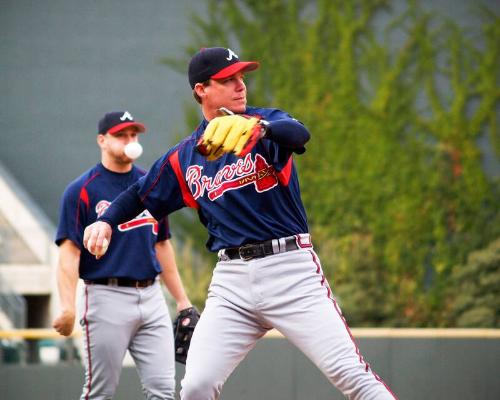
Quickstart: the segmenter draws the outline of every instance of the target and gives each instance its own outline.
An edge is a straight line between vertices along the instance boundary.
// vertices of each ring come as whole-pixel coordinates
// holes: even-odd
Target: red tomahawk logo
[[[255,166],[255,172],[238,178],[233,180],[226,181],[219,186],[208,193],[209,199],[213,201],[222,195],[225,191],[232,190],[251,184],[255,184],[256,191],[260,193],[269,190],[278,184],[278,180],[275,173],[274,167],[269,165],[263,157],[256,153]]]
[[[158,234],[158,224],[156,220],[152,217],[139,217],[137,218],[129,221],[125,223],[119,225],[119,227],[118,227],[120,231],[126,231],[139,227],[147,225],[151,225],[152,227],[152,231],[154,234]]]

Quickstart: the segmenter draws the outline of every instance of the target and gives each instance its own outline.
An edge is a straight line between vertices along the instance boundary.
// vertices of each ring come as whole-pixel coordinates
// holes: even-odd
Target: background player
[[[185,377],[182,381],[181,398],[185,400],[217,399],[228,376],[267,331],[273,327],[277,329],[310,358],[335,386],[351,399],[394,399],[392,392],[371,369],[360,353],[323,274],[319,259],[312,247],[306,216],[300,196],[298,178],[292,155],[303,153],[310,134],[302,124],[279,109],[247,107],[244,73],[258,68],[258,62],[241,62],[231,49],[217,47],[204,49],[195,54],[189,63],[189,80],[196,100],[200,103],[204,118],[194,133],[165,154],[152,168],[146,177],[123,193],[100,220],[85,230],[84,245],[93,253],[101,251],[102,241],[111,239],[111,227],[146,207],[157,219],[184,206],[195,207],[209,234],[208,249],[219,254],[204,311],[194,333],[187,360]],[[221,106],[236,114],[221,116]]]
[[[146,211],[138,214],[115,229],[113,241],[106,253],[97,259],[82,247],[83,228],[101,215],[120,192],[138,180],[145,172],[133,165],[132,156],[139,155],[138,133],[146,131],[144,125],[135,121],[128,111],[107,113],[98,124],[97,143],[101,150],[101,162],[87,171],[68,186],[62,198],[59,224],[56,239],[60,249],[57,278],[62,310],[52,325],[61,335],[70,335],[73,330],[75,319],[75,295],[78,278],[83,278],[85,285],[80,312],[85,348],[84,352],[86,375],[81,399],[112,399],[118,384],[124,356],[127,348],[136,364],[146,399],[174,399],[175,384],[174,349],[171,319],[157,278],[159,274],[176,301],[178,311],[191,307],[179,277],[171,244],[167,218],[161,219],[159,223]]]

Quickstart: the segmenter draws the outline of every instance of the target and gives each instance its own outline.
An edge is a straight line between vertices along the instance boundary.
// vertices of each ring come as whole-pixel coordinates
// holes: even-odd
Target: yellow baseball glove
[[[210,121],[205,130],[197,145],[198,151],[210,160],[215,160],[225,153],[233,153],[241,157],[249,153],[258,140],[264,136],[265,129],[260,123],[257,117],[234,114],[230,115],[226,115],[214,118]]]

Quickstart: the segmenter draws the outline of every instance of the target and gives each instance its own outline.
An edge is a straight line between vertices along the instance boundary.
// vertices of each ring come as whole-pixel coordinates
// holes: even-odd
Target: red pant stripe
[[[323,274],[321,268],[319,261],[316,255],[312,250],[310,252],[312,256],[313,260],[317,267],[316,273],[321,274],[321,285],[326,287],[327,291],[327,296],[333,303],[334,307],[336,311],[339,315],[348,333],[355,348],[356,353],[359,357],[360,363],[365,364],[365,372],[371,371],[377,381],[381,382],[391,395],[397,400],[396,396],[387,385],[370,367],[368,363],[364,360],[356,343],[349,327],[346,320],[341,311],[335,299],[331,295],[331,290],[326,279]]]
[[[85,398],[87,400],[89,399],[90,394],[92,386],[92,365],[90,347],[90,342],[89,327],[87,318],[88,306],[88,288],[89,287],[85,286],[85,312],[83,318],[85,327],[85,331],[87,342],[87,351],[88,365],[88,369],[89,379],[87,387],[87,392]]]

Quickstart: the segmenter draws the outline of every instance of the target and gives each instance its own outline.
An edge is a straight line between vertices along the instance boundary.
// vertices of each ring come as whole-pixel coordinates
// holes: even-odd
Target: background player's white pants
[[[175,372],[173,334],[171,321],[159,281],[146,288],[135,288],[99,285],[85,285],[81,305],[81,323],[84,337],[85,379],[81,400],[100,399],[112,399],[118,385],[124,356],[127,348],[135,362],[142,385],[145,398],[149,400],[159,400],[174,399],[175,387]]]
[[[274,327],[278,330],[311,359],[333,384],[350,399],[361,400],[392,400],[396,398],[363,359],[351,337],[350,332],[332,295],[319,263],[319,259],[311,249],[302,249],[244,262],[240,260],[220,261],[215,268],[206,305],[194,333],[188,354],[185,377],[182,381],[181,399],[186,400],[200,400],[217,399],[224,383],[231,373],[269,328]]]

